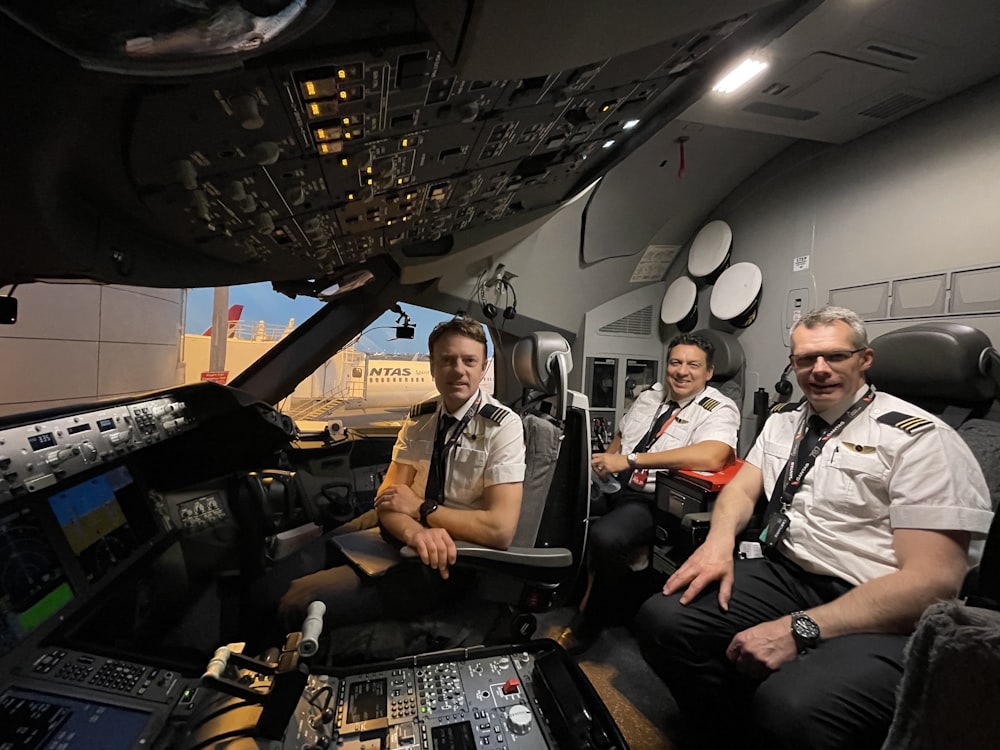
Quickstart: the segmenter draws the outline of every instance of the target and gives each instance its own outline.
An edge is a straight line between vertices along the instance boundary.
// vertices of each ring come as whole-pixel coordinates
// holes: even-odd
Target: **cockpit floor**
[[[584,652],[575,658],[607,706],[632,750],[674,750],[677,746],[679,719],[678,709],[667,688],[642,658],[636,640],[628,627],[618,626],[604,629],[597,640]],[[565,607],[538,616],[539,626],[535,636],[554,639],[570,621],[575,613],[575,608]]]

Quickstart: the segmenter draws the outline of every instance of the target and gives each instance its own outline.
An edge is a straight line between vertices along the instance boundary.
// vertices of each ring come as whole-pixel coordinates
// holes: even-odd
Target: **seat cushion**
[[[1000,421],[981,419],[970,419],[959,427],[958,432],[973,453],[983,471],[990,493],[993,508],[996,510],[1000,501]]]

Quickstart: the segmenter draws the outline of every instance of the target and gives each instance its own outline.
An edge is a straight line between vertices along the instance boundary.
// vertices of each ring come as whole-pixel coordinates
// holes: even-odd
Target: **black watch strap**
[[[427,518],[429,515],[438,509],[438,503],[431,500],[425,500],[421,505],[419,511],[419,519],[421,524],[428,527]]]

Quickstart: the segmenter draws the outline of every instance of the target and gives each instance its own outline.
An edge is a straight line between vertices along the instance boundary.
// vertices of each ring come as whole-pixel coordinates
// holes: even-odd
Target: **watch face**
[[[792,625],[792,629],[797,636],[805,641],[814,641],[818,639],[820,635],[820,630],[818,624],[811,618],[806,615],[798,615],[793,618]]]

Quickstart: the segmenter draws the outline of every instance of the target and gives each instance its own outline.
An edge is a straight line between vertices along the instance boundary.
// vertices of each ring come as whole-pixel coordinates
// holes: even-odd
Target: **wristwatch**
[[[634,469],[638,468],[637,465],[638,453],[632,452],[627,455],[627,462],[630,468]]]
[[[820,627],[813,619],[803,611],[791,612],[791,632],[800,654],[818,645],[821,637]]]
[[[428,526],[427,519],[428,515],[432,513],[438,509],[438,503],[431,500],[425,500],[421,505],[419,509],[419,520],[422,525]]]

